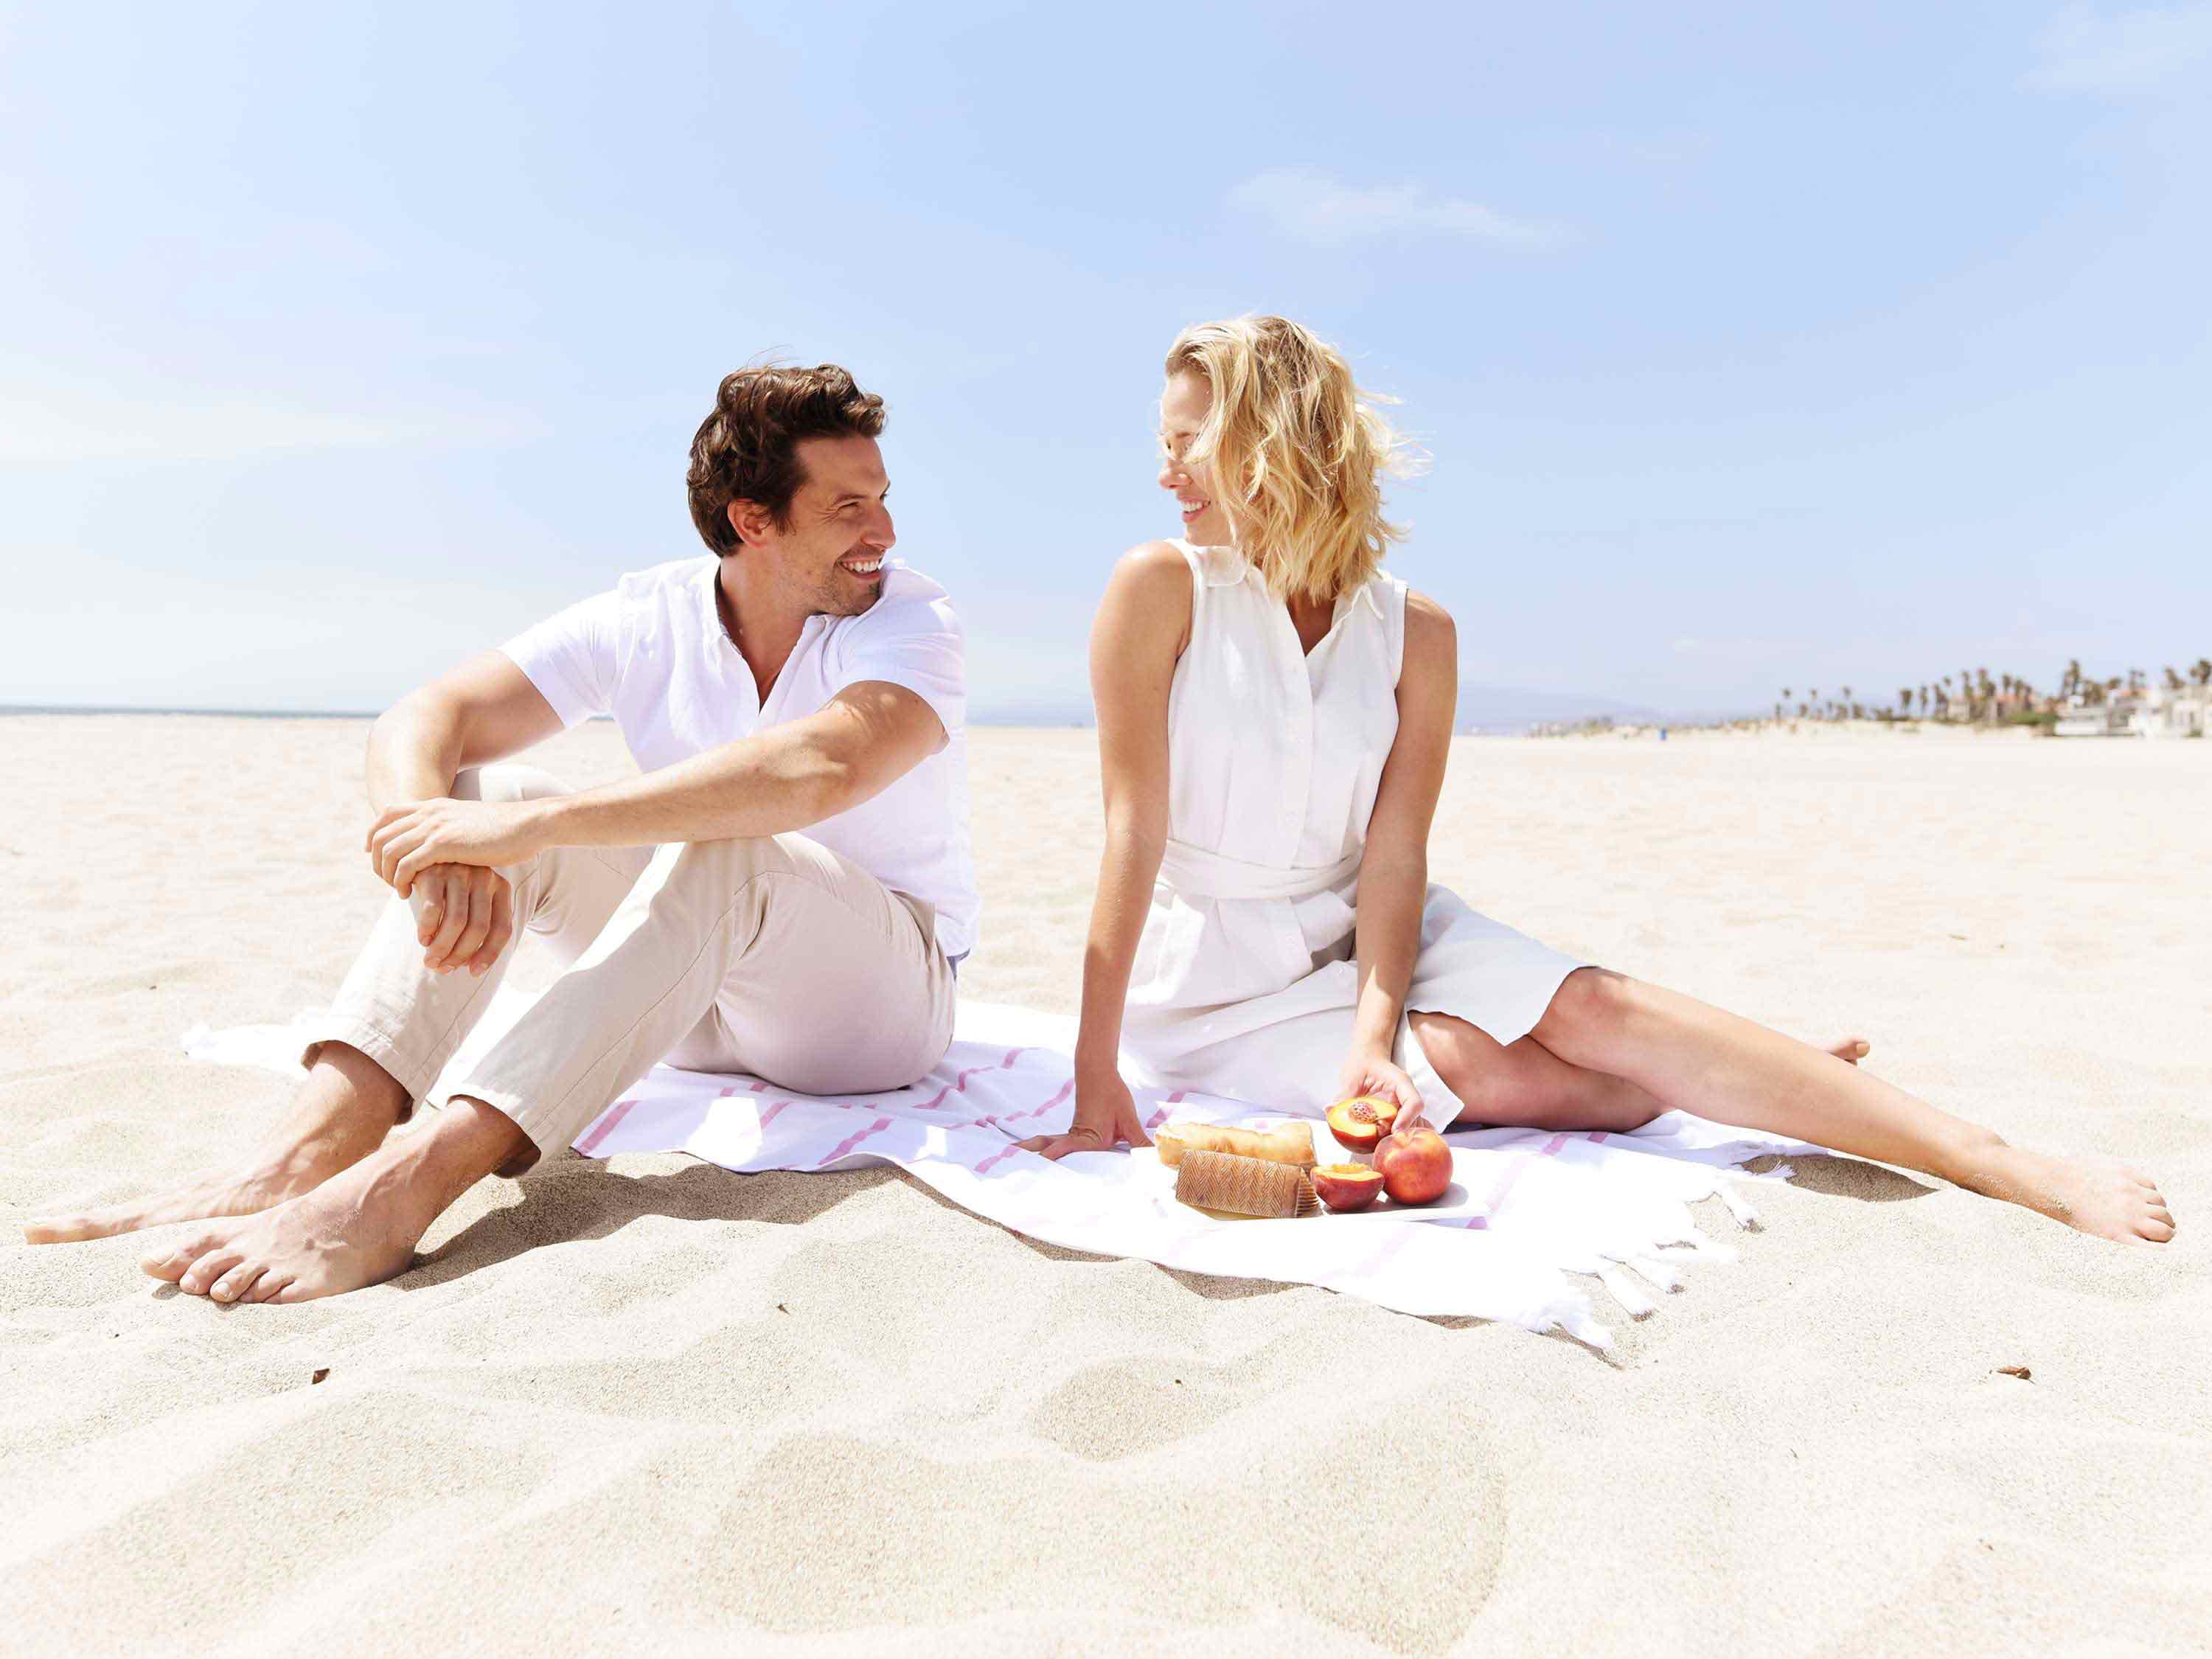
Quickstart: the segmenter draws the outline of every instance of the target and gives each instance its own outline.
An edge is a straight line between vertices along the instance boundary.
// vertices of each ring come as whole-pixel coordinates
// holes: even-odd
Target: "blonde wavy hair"
[[[1301,325],[1277,315],[1250,315],[1190,325],[1179,333],[1164,362],[1167,376],[1195,373],[1209,383],[1212,400],[1206,419],[1182,459],[1209,464],[1217,499],[1227,515],[1237,545],[1261,573],[1273,594],[1328,602],[1367,581],[1405,531],[1383,518],[1382,477],[1414,471],[1410,448],[1374,408],[1383,398],[1361,392],[1344,356]]]

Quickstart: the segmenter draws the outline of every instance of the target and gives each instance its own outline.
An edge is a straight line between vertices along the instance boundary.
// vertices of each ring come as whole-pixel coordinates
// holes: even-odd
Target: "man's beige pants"
[[[310,1063],[322,1042],[344,1042],[371,1057],[416,1100],[440,1106],[459,1095],[482,1101],[513,1118],[533,1145],[501,1171],[510,1175],[566,1146],[623,1091],[661,1060],[690,1070],[746,1072],[797,1093],[876,1092],[913,1084],[948,1049],[955,1016],[955,974],[934,940],[933,912],[926,902],[892,892],[858,866],[802,836],[624,848],[556,848],[501,872],[512,884],[515,936],[483,976],[425,968],[415,902],[393,896],[307,1050]],[[441,1076],[488,1008],[525,930],[546,939],[566,970],[481,1057],[452,1078]],[[456,798],[510,802],[563,793],[550,777],[529,767],[502,765],[462,772],[454,782]]]

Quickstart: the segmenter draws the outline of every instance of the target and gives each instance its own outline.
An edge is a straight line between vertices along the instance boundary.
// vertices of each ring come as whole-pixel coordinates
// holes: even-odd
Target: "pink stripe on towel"
[[[1568,1134],[1561,1133],[1554,1136],[1541,1150],[1540,1155],[1545,1157],[1558,1157],[1571,1138]]]
[[[987,1156],[973,1166],[975,1173],[980,1176],[986,1173],[998,1164],[1012,1157],[1023,1149],[1016,1143],[1008,1146]]]
[[[1494,1217],[1529,1161],[1528,1154],[1512,1157],[1504,1172],[1488,1195],[1484,1214],[1471,1218],[1462,1224],[1467,1228],[1486,1230],[1491,1218]],[[1546,1153],[1555,1152],[1558,1145],[1563,1144],[1565,1137],[1561,1136],[1558,1142],[1546,1149]]]
[[[893,1121],[888,1117],[879,1117],[868,1127],[848,1137],[819,1161],[815,1167],[820,1169],[848,1154],[861,1142],[890,1127]]]
[[[635,1097],[619,1102],[590,1130],[582,1141],[577,1144],[577,1150],[585,1156],[594,1156],[597,1148],[639,1102]]]
[[[969,1082],[974,1077],[991,1070],[1011,1068],[1018,1056],[1026,1050],[1019,1047],[1008,1051],[1004,1059],[994,1066],[976,1066],[962,1071],[952,1084],[947,1085],[931,1099],[920,1106],[918,1109],[928,1110],[939,1108],[951,1095],[964,1091]]]
[[[774,1103],[761,1112],[758,1124],[763,1130],[787,1108],[795,1103],[793,1100],[784,1099]]]
[[[1177,1090],[1165,1097],[1160,1109],[1145,1121],[1144,1127],[1148,1130],[1159,1127],[1169,1116],[1166,1108],[1182,1102],[1186,1097],[1186,1091]]]
[[[988,1117],[978,1121],[978,1124],[996,1126],[1039,1115],[1061,1104],[1074,1091],[1074,1081],[1072,1078],[1052,1097],[1037,1107],[1003,1116]]]

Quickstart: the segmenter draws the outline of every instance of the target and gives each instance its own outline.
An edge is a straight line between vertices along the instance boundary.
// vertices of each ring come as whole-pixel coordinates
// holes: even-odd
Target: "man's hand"
[[[410,896],[416,878],[433,866],[449,863],[488,867],[514,865],[535,854],[546,845],[536,831],[544,802],[489,803],[438,798],[396,805],[380,815],[368,834],[367,847],[380,878],[404,897]]]
[[[1069,1129],[1065,1134],[1033,1136],[1018,1143],[1020,1147],[1054,1161],[1071,1152],[1113,1150],[1125,1140],[1133,1147],[1152,1144],[1140,1122],[1132,1093],[1116,1073],[1104,1071],[1093,1079],[1078,1075],[1076,1109]]]
[[[1395,1100],[1401,1109],[1395,1127],[1409,1128],[1425,1121],[1421,1097],[1407,1073],[1381,1052],[1356,1052],[1347,1059],[1340,1072],[1339,1100],[1366,1096]]]
[[[426,868],[415,878],[418,943],[423,945],[425,966],[433,972],[446,973],[465,968],[472,975],[480,975],[492,966],[513,935],[513,891],[507,878],[495,869],[449,862]]]

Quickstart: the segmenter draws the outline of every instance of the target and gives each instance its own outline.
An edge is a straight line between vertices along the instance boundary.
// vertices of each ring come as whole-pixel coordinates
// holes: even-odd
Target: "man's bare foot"
[[[1850,1064],[1856,1065],[1870,1053],[1870,1043],[1863,1037],[1848,1036],[1828,1046],[1826,1051]]]
[[[1977,1161],[1982,1165],[1959,1183],[1985,1195],[2018,1203],[2094,1237],[2127,1243],[2163,1243],[2173,1238],[2177,1224],[2163,1195],[2147,1176],[2118,1159],[2105,1158],[2064,1158],[1998,1144]]]
[[[351,1046],[332,1042],[321,1046],[286,1125],[241,1168],[204,1176],[165,1193],[105,1206],[32,1218],[24,1224],[25,1240],[32,1244],[82,1242],[180,1221],[254,1214],[310,1191],[379,1146],[407,1104],[404,1091],[376,1063]]]
[[[23,1226],[25,1241],[32,1245],[87,1241],[185,1220],[251,1215],[312,1190],[344,1165],[329,1159],[312,1159],[268,1164],[240,1175],[207,1176],[163,1194],[84,1211],[30,1219]]]
[[[513,1121],[480,1103],[457,1100],[430,1129],[394,1139],[315,1188],[259,1214],[228,1220],[201,1231],[173,1249],[149,1255],[141,1265],[149,1274],[218,1302],[298,1302],[333,1295],[378,1283],[406,1269],[416,1245],[435,1218],[466,1188],[528,1145]]]
[[[307,1300],[375,1284],[403,1270],[411,1261],[414,1245],[435,1214],[379,1186],[374,1158],[341,1173],[312,1191],[258,1214],[228,1219],[199,1232],[173,1249],[149,1255],[142,1264],[147,1273],[219,1302]]]

